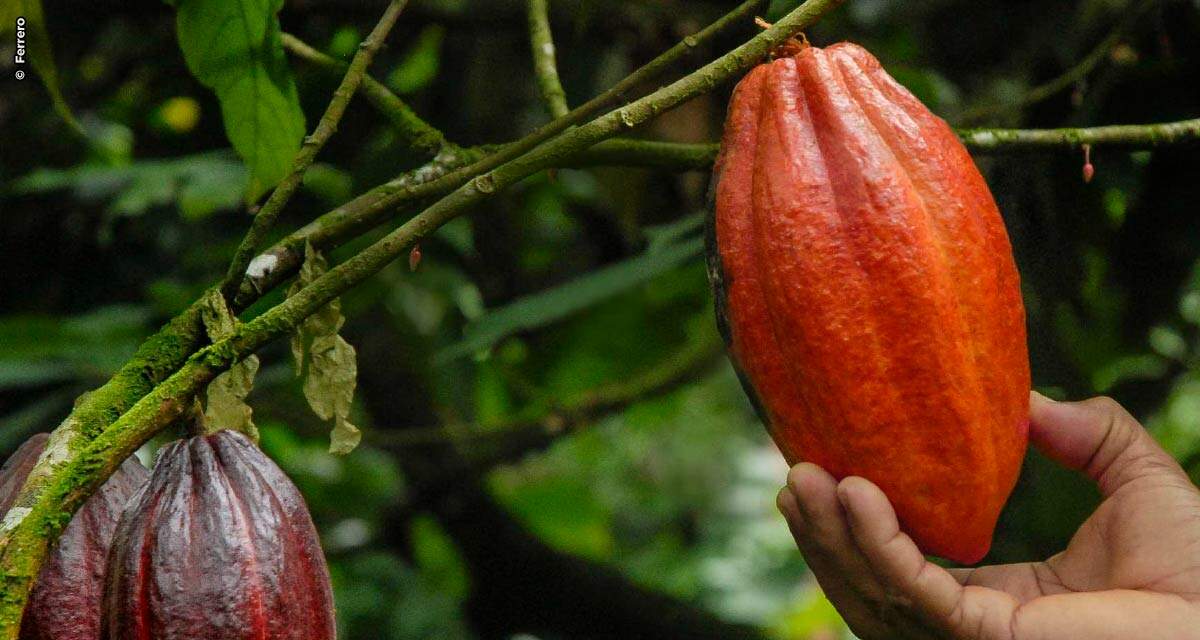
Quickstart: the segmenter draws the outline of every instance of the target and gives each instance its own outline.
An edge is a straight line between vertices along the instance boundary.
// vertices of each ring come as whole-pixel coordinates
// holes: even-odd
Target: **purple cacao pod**
[[[243,434],[226,430],[171,443],[162,451],[143,495],[129,506],[118,527],[113,548],[104,611],[103,638],[111,640],[149,639],[176,640],[332,640],[335,636],[333,604],[328,571],[313,522],[298,490],[282,471]]]
[[[149,472],[132,456],[117,471],[83,506],[64,530],[45,560],[29,598],[22,622],[20,640],[95,640],[100,634],[101,605],[106,577],[106,562],[117,523],[127,503],[146,483]],[[25,442],[0,470],[0,513],[7,513],[33,467],[46,447],[49,434],[37,434]]]

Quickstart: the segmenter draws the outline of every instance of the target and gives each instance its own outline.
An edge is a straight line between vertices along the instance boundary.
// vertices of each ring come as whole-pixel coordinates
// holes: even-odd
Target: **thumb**
[[[1057,402],[1031,391],[1030,406],[1030,438],[1037,447],[1050,458],[1069,468],[1081,471],[1097,483],[1103,495],[1107,497],[1123,485],[1137,478],[1155,475],[1184,476],[1183,472],[1176,461],[1154,441],[1136,419],[1110,397],[1098,397],[1079,402]]]

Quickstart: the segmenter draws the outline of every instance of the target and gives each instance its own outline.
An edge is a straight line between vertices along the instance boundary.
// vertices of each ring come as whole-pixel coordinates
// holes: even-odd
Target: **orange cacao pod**
[[[998,515],[1016,480],[1026,446],[1030,380],[1022,299],[1011,248],[999,211],[980,173],[953,131],[883,70],[876,59],[858,45],[842,43],[825,48],[810,47],[754,68],[735,88],[714,173],[715,201],[709,227],[709,271],[716,295],[718,322],[747,391],[788,463],[812,461],[840,479],[854,474],[872,480],[890,497],[903,527],[925,552],[971,564],[986,555]]]
[[[168,444],[160,455],[143,494],[128,506],[117,528],[110,557],[101,640],[155,639],[236,640],[333,640],[336,634],[330,577],[315,528],[301,494],[287,476],[245,435],[227,429],[211,435],[201,435]]]
[[[145,485],[149,472],[132,456],[109,479],[80,509],[62,533],[44,562],[27,603],[19,636],[20,640],[95,640],[99,634],[102,597],[105,581],[106,561],[117,523],[127,503]],[[30,437],[9,459],[0,471],[0,514],[7,513],[30,472],[47,445],[48,433]]]

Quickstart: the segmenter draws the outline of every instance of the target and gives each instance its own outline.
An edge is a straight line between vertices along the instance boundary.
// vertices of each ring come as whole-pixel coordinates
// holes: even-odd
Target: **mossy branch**
[[[706,27],[688,36],[599,95],[564,115],[542,126],[516,142],[490,149],[446,146],[430,164],[378,186],[319,218],[262,254],[273,267],[259,279],[244,279],[233,303],[238,309],[246,306],[295,270],[302,259],[304,242],[308,241],[320,248],[327,242],[335,244],[381,224],[399,212],[408,212],[433,197],[443,195],[463,185],[469,180],[527,152],[543,142],[621,102],[637,87],[655,78],[730,27],[751,19],[756,9],[764,4],[763,0],[747,0]],[[404,103],[393,95],[391,99],[372,102],[391,119],[407,119],[412,131],[437,130],[409,110],[405,113],[394,111],[395,105]],[[335,61],[306,45],[290,47],[290,51],[312,62],[328,66]],[[284,38],[294,45],[302,44],[296,37]],[[374,84],[387,91],[380,83]]]

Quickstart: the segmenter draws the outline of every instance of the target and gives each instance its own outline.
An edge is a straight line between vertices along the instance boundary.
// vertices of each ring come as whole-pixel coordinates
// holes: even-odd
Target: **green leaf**
[[[353,196],[354,182],[353,177],[347,172],[325,163],[314,163],[306,170],[302,183],[306,190],[325,201],[331,208],[348,200]]]
[[[701,211],[683,217],[678,220],[646,229],[645,234],[648,240],[647,252],[652,253],[668,247],[694,233],[703,227],[705,219],[705,212]]]
[[[336,419],[334,428],[331,432],[330,453],[337,455],[346,455],[355,450],[355,449],[361,441],[361,431],[344,417],[339,415]]]
[[[347,416],[351,405],[356,377],[355,349],[337,334],[315,337],[311,347],[308,373],[304,386],[304,394],[314,412],[323,420],[330,420],[340,416]]]
[[[40,395],[19,408],[2,416],[3,427],[0,431],[0,451],[14,451],[21,442],[34,433],[56,423],[70,408],[74,397],[77,391],[74,387]]]
[[[467,568],[454,542],[432,517],[426,515],[413,518],[410,532],[412,553],[414,562],[436,587],[437,591],[458,600],[466,598],[469,594],[470,578]]]
[[[1152,380],[1160,378],[1169,372],[1169,363],[1157,354],[1146,353],[1118,357],[1095,370],[1091,375],[1093,387],[1100,393],[1107,392],[1119,383],[1132,380]]]
[[[202,84],[214,90],[220,103],[227,136],[249,169],[250,177],[246,193],[246,201],[254,201],[288,174],[305,132],[305,123],[294,82],[282,48],[279,23],[276,14],[282,6],[282,0],[177,0],[177,30],[180,46],[189,69]]]
[[[341,27],[336,30],[330,39],[329,44],[326,50],[331,56],[348,59],[353,56],[363,38],[362,34],[358,30],[352,26],[347,25]]]
[[[51,99],[52,107],[59,116],[80,136],[85,136],[83,128],[72,113],[61,92],[57,68],[55,64],[49,34],[46,29],[41,0],[8,0],[0,4],[0,37],[7,43],[13,43],[17,26],[16,22],[19,16],[25,20],[24,24],[26,48],[25,59],[38,73]]]
[[[442,362],[487,349],[502,339],[515,333],[547,325],[648,281],[696,258],[703,252],[703,241],[698,237],[663,246],[651,246],[650,250],[638,256],[598,270],[554,288],[518,299],[511,303],[488,313],[465,329],[463,340],[438,353],[434,360]]]
[[[51,361],[33,362],[22,360],[0,360],[0,389],[6,389],[36,386],[73,379],[78,376],[78,372],[70,363],[59,361]]]

